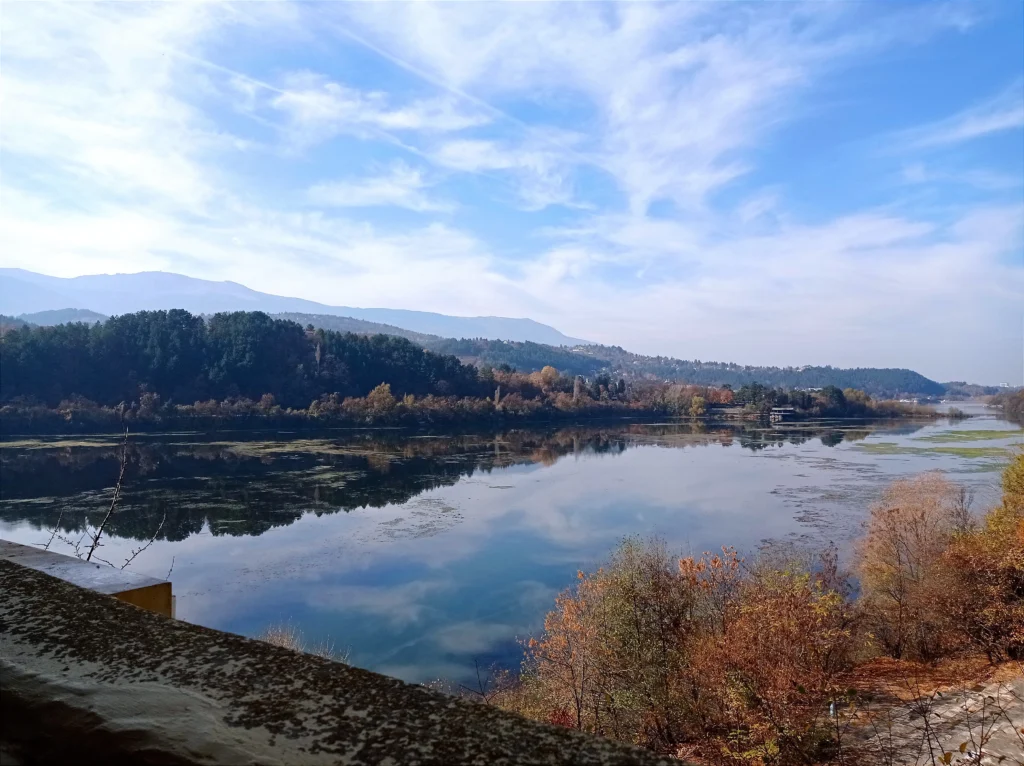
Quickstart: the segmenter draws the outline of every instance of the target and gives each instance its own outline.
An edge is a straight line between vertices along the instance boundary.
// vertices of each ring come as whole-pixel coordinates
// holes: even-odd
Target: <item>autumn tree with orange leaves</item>
[[[843,750],[843,733],[850,724],[857,696],[847,685],[860,666],[880,652],[933,661],[943,657],[987,655],[992,661],[1024,657],[1024,455],[1018,455],[1004,474],[1004,500],[976,525],[959,488],[936,474],[895,482],[872,512],[864,541],[855,554],[863,592],[857,599],[833,548],[810,560],[743,561],[733,548],[724,548],[721,554],[675,559],[660,540],[626,539],[604,566],[592,574],[579,573],[576,585],[559,595],[540,636],[529,641],[520,677],[507,676],[489,701],[532,718],[601,735],[708,764],[763,766],[779,764],[858,763],[857,749]]]

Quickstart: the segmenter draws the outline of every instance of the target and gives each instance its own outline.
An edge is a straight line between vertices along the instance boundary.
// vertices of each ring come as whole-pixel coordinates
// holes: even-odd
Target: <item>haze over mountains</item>
[[[549,326],[527,318],[485,317],[462,317],[398,309],[333,306],[298,298],[284,297],[256,291],[234,282],[214,282],[166,272],[150,272],[58,278],[20,269],[0,269],[0,313],[13,316],[71,308],[84,309],[108,316],[144,310],[180,308],[195,314],[209,314],[226,311],[263,311],[269,313],[300,313],[342,316],[395,326],[416,332],[446,337],[484,338],[541,343],[551,345],[576,345],[588,342],[570,337]]]

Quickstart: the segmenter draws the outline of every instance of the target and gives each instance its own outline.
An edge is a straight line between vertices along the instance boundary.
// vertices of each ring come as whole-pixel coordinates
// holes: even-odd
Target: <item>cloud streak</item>
[[[949,146],[1024,128],[1024,79],[1015,82],[995,96],[939,121],[904,132],[901,144],[908,149],[929,149]]]
[[[455,209],[454,203],[432,199],[425,194],[430,185],[421,170],[410,167],[403,163],[394,163],[384,174],[364,178],[316,184],[309,189],[308,197],[312,204],[327,207],[360,207],[393,206],[419,212],[450,212]]]

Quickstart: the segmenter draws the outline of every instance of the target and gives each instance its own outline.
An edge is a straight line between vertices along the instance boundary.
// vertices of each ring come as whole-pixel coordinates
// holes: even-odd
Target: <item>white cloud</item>
[[[1011,130],[1024,129],[1024,79],[1014,83],[995,96],[942,120],[907,131],[895,139],[894,144],[901,148],[926,149],[952,145]]]
[[[467,621],[449,624],[433,633],[432,638],[442,651],[453,654],[478,655],[485,654],[497,644],[508,641],[516,632],[514,627],[508,624]]]
[[[900,172],[900,179],[907,184],[926,184],[947,183],[960,184],[987,191],[999,191],[1017,188],[1024,184],[1024,178],[1010,174],[979,168],[957,170],[953,169],[934,169],[920,162],[905,165]]]
[[[312,72],[294,72],[285,77],[282,86],[270,97],[269,106],[287,117],[286,130],[293,140],[301,146],[310,146],[343,133],[372,136],[374,131],[404,131],[453,132],[485,124],[489,118],[476,111],[468,110],[454,98],[449,96],[413,100],[396,107],[387,93],[376,91],[364,92],[331,80],[323,75]]]
[[[539,210],[551,205],[580,206],[573,198],[570,165],[563,155],[547,146],[544,141],[532,137],[526,141],[517,143],[480,139],[455,139],[443,143],[428,155],[431,160],[444,168],[463,172],[488,174],[492,172],[509,173],[514,180],[516,191],[525,210]]]
[[[180,208],[193,208],[207,200],[213,191],[206,172],[196,163],[197,154],[223,144],[215,129],[203,121],[198,111],[176,95],[178,90],[195,84],[194,78],[174,78],[176,59],[167,52],[207,33],[221,21],[215,9],[190,5],[135,7],[130,13],[108,12],[108,7],[34,4],[3,14],[3,79],[4,117],[0,133],[3,151],[31,160],[47,170],[42,176],[58,193],[74,187],[120,195],[143,194]]]
[[[393,164],[385,174],[353,180],[337,181],[316,184],[309,189],[308,196],[313,204],[330,207],[356,207],[395,206],[419,212],[449,212],[455,209],[454,203],[433,199],[424,193],[430,186],[422,171],[398,162]]]
[[[796,96],[833,66],[898,39],[900,34],[919,36],[935,26],[963,26],[962,14],[917,13],[867,24],[852,24],[847,8],[839,5],[721,7],[714,4],[519,4],[503,7],[498,21],[491,6],[476,4],[418,4],[405,5],[401,15],[384,6],[364,4],[336,7],[347,29],[353,25],[372,46],[426,79],[485,104],[508,125],[526,129],[522,122],[492,105],[507,97],[525,98],[543,107],[584,106],[592,141],[585,151],[551,138],[531,144],[530,160],[516,165],[548,186],[554,168],[562,185],[574,166],[589,165],[608,173],[628,197],[631,212],[643,215],[651,203],[666,198],[685,210],[703,210],[709,195],[748,172],[750,166],[738,153],[757,145],[797,112]],[[487,154],[488,165],[506,170],[513,148],[505,141],[497,158]],[[548,156],[536,159],[542,145]],[[444,152],[439,161],[452,161]]]

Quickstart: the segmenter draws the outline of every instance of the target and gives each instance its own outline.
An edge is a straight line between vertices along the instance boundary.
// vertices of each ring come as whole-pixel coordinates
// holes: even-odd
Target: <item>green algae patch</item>
[[[1012,448],[1006,447],[980,447],[960,446],[938,447],[919,447],[902,445],[892,442],[878,442],[876,443],[858,444],[855,448],[876,455],[908,455],[929,456],[948,455],[969,459],[1008,458]]]
[[[1016,438],[1024,438],[1024,429],[1008,430],[993,430],[975,429],[977,430],[948,431],[914,438],[915,441],[934,443],[956,443],[976,441],[989,441]]]
[[[31,450],[42,449],[85,448],[110,447],[119,445],[123,437],[119,436],[105,437],[69,439],[28,439],[4,441],[0,441],[0,450],[11,449]]]

